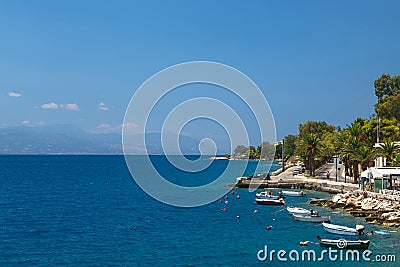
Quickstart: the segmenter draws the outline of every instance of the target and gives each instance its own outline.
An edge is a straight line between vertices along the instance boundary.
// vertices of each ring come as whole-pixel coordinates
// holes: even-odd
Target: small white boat
[[[259,198],[277,199],[281,198],[279,197],[281,196],[276,196],[272,194],[272,193],[268,191],[263,191],[265,192],[256,193],[256,197]]]
[[[305,215],[311,215],[311,210],[309,210],[302,208],[290,206],[288,208],[287,206],[287,210],[290,214]]]
[[[377,230],[379,231],[373,231],[374,234],[383,235],[388,235],[391,233],[381,230]]]
[[[306,195],[307,194],[302,191],[291,191],[283,190],[282,193],[284,196],[297,197],[301,197]]]
[[[295,220],[307,222],[313,222],[317,223],[326,222],[330,222],[330,216],[322,216],[317,214],[309,215],[302,215],[292,214],[292,215]]]
[[[257,198],[255,199],[257,204],[262,205],[283,205],[285,204],[285,200],[283,198],[277,199],[260,198]]]
[[[359,235],[363,233],[364,231],[364,226],[362,225],[356,225],[356,228],[352,228],[344,226],[327,223],[322,223],[323,226],[325,230],[326,231],[333,234],[343,235],[352,236]]]

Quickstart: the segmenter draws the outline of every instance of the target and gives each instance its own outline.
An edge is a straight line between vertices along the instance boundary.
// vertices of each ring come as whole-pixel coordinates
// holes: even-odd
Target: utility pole
[[[286,171],[285,170],[285,166],[284,153],[284,140],[283,138],[281,142],[282,144],[282,172]]]
[[[377,143],[379,143],[379,132],[380,120],[378,116],[377,123]]]
[[[336,156],[334,157],[335,161],[335,165],[336,173],[335,171],[336,177],[336,182],[338,182],[338,158],[340,157]]]

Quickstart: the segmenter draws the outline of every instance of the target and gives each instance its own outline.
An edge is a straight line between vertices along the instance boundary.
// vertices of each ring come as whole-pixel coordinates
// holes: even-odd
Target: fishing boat
[[[284,199],[280,198],[281,199],[276,199],[260,198],[256,198],[255,200],[257,204],[262,205],[284,205],[285,203]]]
[[[327,223],[322,223],[323,226],[325,230],[326,231],[333,234],[344,235],[350,236],[354,236],[362,234],[364,231],[364,226],[362,225],[356,225],[356,228],[352,228],[344,226]]]
[[[312,212],[313,211],[302,208],[290,206],[289,206],[286,208],[287,210],[290,214],[305,215],[311,215]]]
[[[316,214],[308,215],[304,215],[292,214],[292,215],[295,220],[307,222],[313,222],[317,223],[326,222],[330,222],[330,216],[323,216]]]
[[[326,239],[320,237],[320,236],[316,236],[319,241],[321,247],[329,247],[341,249],[356,249],[363,250],[368,249],[370,242],[370,240],[357,240],[357,241],[341,239],[335,240],[337,239]]]
[[[278,199],[281,197],[277,195],[273,195],[272,193],[268,191],[263,191],[265,192],[256,193],[256,197],[259,198],[277,199]]]
[[[282,193],[284,196],[297,197],[301,197],[306,195],[307,194],[302,191],[291,191],[283,190]]]

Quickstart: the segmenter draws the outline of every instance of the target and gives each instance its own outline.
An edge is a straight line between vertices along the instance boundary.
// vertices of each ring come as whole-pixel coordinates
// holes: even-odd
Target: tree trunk
[[[355,161],[353,163],[353,171],[354,183],[358,183],[358,176],[359,178],[358,173],[359,175],[358,168],[358,163],[359,162]]]
[[[310,161],[311,165],[310,163],[311,167],[310,165],[311,172],[311,176],[314,177],[315,177],[315,166],[314,157],[311,153],[310,157],[311,163]]]

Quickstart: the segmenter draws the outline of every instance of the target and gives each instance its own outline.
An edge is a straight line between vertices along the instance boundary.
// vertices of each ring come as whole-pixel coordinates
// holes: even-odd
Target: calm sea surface
[[[311,243],[305,248],[299,245],[300,241],[317,241],[315,236],[341,238],[325,233],[321,225],[294,221],[281,206],[257,206],[254,200],[254,194],[242,189],[235,191],[235,195],[229,195],[228,204],[217,202],[197,208],[179,208],[166,205],[151,198],[139,188],[130,175],[122,156],[0,156],[0,266],[207,266],[313,266],[399,266],[400,256],[399,234],[395,229],[373,224],[365,224],[362,218],[352,218],[342,211],[333,211],[331,222],[351,226],[362,222],[368,230],[394,231],[387,236],[375,235],[371,237],[372,260],[376,254],[393,254],[397,256],[397,263],[358,262],[330,261],[327,256],[324,262],[297,262],[281,263],[276,257],[262,262],[257,259],[257,252],[267,245],[269,250],[296,250],[300,253],[306,249],[314,249],[318,254],[322,250],[317,244]],[[189,173],[176,175],[164,157],[152,157],[153,161],[171,181],[185,185],[192,184],[198,185],[199,179],[205,183],[209,182],[210,174],[220,170],[226,165],[226,161],[217,161],[202,174],[194,176]],[[307,192],[307,198],[288,198],[288,204],[309,208],[307,202],[308,197],[330,197],[324,193]],[[329,214],[331,210],[316,208],[322,213]],[[231,174],[234,183],[237,174]],[[251,173],[252,162],[247,172]],[[271,230],[266,230],[266,226],[272,226]],[[241,199],[235,198],[240,193]],[[225,207],[227,212],[220,211]]]

